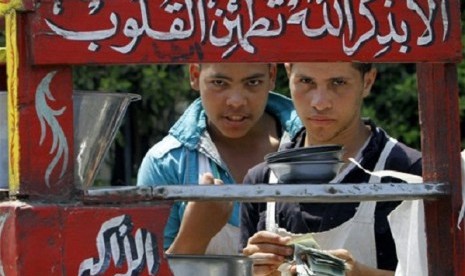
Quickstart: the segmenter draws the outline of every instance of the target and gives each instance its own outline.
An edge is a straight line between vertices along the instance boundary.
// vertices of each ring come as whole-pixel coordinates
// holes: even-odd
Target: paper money
[[[293,260],[296,265],[297,274],[300,276],[345,276],[345,261],[334,256],[320,249],[318,244],[314,239],[312,234],[306,234],[295,237],[287,244],[294,247],[294,253]]]

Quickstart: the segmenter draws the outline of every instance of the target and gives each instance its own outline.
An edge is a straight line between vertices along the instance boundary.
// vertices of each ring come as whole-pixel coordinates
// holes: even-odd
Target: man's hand
[[[395,272],[391,271],[382,270],[370,267],[367,266],[356,261],[350,252],[344,249],[338,249],[336,250],[328,250],[327,252],[345,261],[346,265],[346,276],[393,276]]]
[[[210,241],[224,226],[228,221],[233,209],[233,202],[220,201],[204,202],[196,201],[187,203],[178,234],[173,243],[167,251],[167,253],[186,254],[204,254]],[[205,173],[201,178],[200,185],[221,185],[224,183],[219,179],[215,179],[211,173]]]
[[[253,273],[257,276],[263,276],[280,275],[280,273],[277,269],[286,259],[289,256],[293,255],[293,249],[286,245],[290,240],[290,237],[283,237],[274,233],[266,231],[261,231],[256,233],[251,237],[249,239],[247,245],[243,250],[244,255],[251,257],[254,261]]]

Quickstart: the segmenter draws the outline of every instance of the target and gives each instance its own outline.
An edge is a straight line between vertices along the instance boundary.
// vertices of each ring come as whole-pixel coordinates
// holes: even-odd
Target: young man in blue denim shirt
[[[294,110],[291,100],[283,96],[270,92],[274,87],[277,67],[273,64],[232,64],[219,63],[215,64],[193,64],[189,66],[191,87],[199,92],[200,97],[193,102],[171,129],[166,137],[150,149],[142,162],[138,177],[138,185],[190,185],[199,183],[222,184],[241,183],[249,168],[262,161],[265,154],[277,150],[282,137],[294,137],[302,126]],[[239,236],[239,204],[227,202],[181,202],[173,205],[164,233],[164,247],[168,253],[189,254],[236,254],[240,251]]]

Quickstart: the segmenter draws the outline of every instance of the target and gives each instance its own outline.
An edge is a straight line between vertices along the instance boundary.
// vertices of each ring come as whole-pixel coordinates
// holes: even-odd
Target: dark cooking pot
[[[278,183],[293,184],[298,184],[302,183],[306,184],[315,183],[327,183],[333,179],[336,175],[344,163],[337,160],[330,160],[328,161],[303,161],[289,162],[269,163],[268,165],[278,179]]]

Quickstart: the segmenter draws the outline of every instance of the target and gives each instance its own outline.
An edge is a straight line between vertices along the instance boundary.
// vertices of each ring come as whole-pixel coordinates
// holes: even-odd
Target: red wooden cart
[[[9,192],[0,204],[0,275],[115,275],[170,275],[170,271],[162,251],[162,232],[171,202],[175,200],[252,200],[294,199],[300,201],[337,200],[347,201],[427,198],[425,205],[429,275],[465,275],[465,256],[464,223],[457,227],[462,200],[460,158],[459,103],[456,64],[461,58],[460,4],[458,0],[350,1],[327,0],[205,1],[51,0],[1,0],[0,11],[5,16],[8,105]],[[372,184],[344,185],[278,185],[271,187],[219,187],[205,196],[204,186],[183,189],[179,187],[91,189],[76,186],[73,180],[74,171],[73,146],[73,107],[72,66],[92,64],[127,64],[209,62],[239,62],[254,62],[315,61],[414,62],[417,66],[424,183],[382,185]],[[51,112],[54,125],[42,123],[38,113],[45,108]],[[38,91],[47,92],[46,107],[36,98]],[[62,140],[55,140],[59,131]]]

